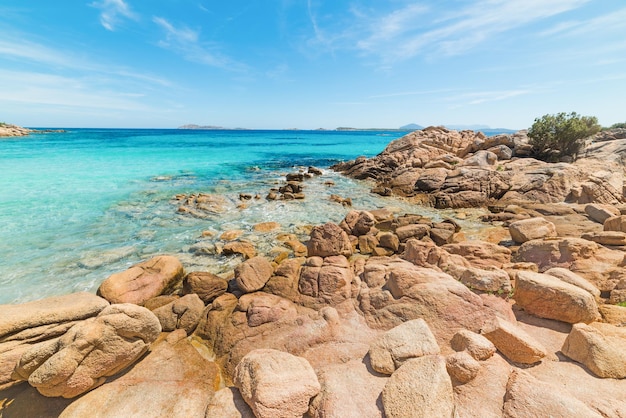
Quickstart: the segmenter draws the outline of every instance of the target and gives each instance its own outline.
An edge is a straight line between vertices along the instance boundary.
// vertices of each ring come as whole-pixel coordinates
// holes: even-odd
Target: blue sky
[[[279,128],[396,127],[410,123],[425,125],[454,124],[477,124],[516,129],[528,128],[537,116],[564,111],[596,116],[604,126],[626,121],[626,3],[622,0],[265,0],[3,0],[0,6],[0,120],[27,126],[73,127],[140,127],[173,128],[187,123],[263,129]]]

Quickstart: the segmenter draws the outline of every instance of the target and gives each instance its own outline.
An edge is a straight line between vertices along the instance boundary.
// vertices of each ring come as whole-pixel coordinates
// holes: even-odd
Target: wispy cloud
[[[123,0],[102,0],[91,3],[91,6],[101,10],[100,17],[100,22],[104,28],[110,31],[115,31],[124,19],[138,20],[138,16],[133,12],[128,4]]]
[[[162,17],[153,16],[152,21],[164,31],[166,38],[158,42],[158,46],[172,51],[183,56],[187,60],[214,67],[231,70],[238,72],[245,71],[246,66],[224,55],[220,54],[217,50],[217,46],[204,44],[200,42],[200,32],[187,27],[183,25],[176,26],[168,20]]]
[[[455,102],[454,107],[458,107],[470,105],[476,105],[491,102],[500,101],[523,95],[531,94],[533,91],[526,89],[515,89],[511,90],[505,90],[487,91],[473,92],[450,97],[446,98],[446,101]]]
[[[391,3],[399,6],[382,12],[380,8],[359,9],[353,6],[349,12],[352,18],[348,24],[341,20],[341,26],[337,23],[340,19],[319,21],[312,10],[311,0],[308,0],[308,11],[314,37],[318,45],[323,46],[332,51],[339,49],[355,49],[367,56],[377,56],[383,61],[383,65],[405,60],[418,56],[429,57],[462,55],[488,42],[497,40],[503,33],[531,25],[556,15],[579,8],[593,0],[478,0],[458,2],[460,6],[452,11],[436,2],[424,0]],[[569,29],[564,26],[561,30]]]

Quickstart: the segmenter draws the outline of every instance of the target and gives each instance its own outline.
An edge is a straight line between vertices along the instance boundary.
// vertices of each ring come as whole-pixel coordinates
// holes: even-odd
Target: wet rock
[[[246,293],[254,292],[263,288],[273,274],[273,268],[270,262],[263,257],[259,256],[248,259],[235,268],[235,278],[239,289]]]
[[[231,241],[235,240],[239,238],[243,235],[244,231],[242,230],[231,230],[223,232],[220,236],[220,239],[224,241]]]
[[[573,326],[561,349],[566,356],[584,365],[596,375],[603,378],[610,378],[621,379],[626,378],[626,352],[624,348],[626,344],[626,330],[609,324],[595,323],[588,325],[580,323]]]
[[[187,335],[191,334],[195,329],[199,321],[205,306],[203,302],[198,295],[192,293],[184,296],[168,304],[153,310],[159,321],[164,332],[170,332],[179,329],[183,329]]]
[[[553,276],[545,274],[522,271],[516,273],[515,301],[518,305],[529,313],[543,318],[554,319],[573,324],[579,322],[590,323],[600,318],[597,305],[594,296],[587,291],[577,286],[565,282]]]
[[[519,327],[514,324],[497,317],[485,324],[481,330],[481,334],[491,341],[495,346],[505,357],[514,362],[525,364],[533,364],[540,361],[546,356],[547,352],[543,346]]]
[[[440,350],[435,338],[426,323],[423,319],[416,319],[404,323],[388,331],[371,344],[369,351],[369,355],[372,368],[380,373],[390,375],[405,362],[409,359],[421,356],[439,354]]]
[[[446,364],[444,358],[440,356],[426,356],[408,360],[390,377],[382,392],[382,400],[386,416],[390,418],[435,417],[452,417],[454,410],[454,399],[452,385],[446,369]]]
[[[135,265],[125,271],[111,275],[99,286],[97,294],[112,303],[132,303],[141,305],[149,299],[160,295],[172,289],[184,277],[184,270],[182,265],[178,259],[172,256],[158,256],[146,261]]]
[[[512,238],[515,242],[522,243],[535,239],[556,237],[557,235],[556,228],[554,224],[541,217],[536,217],[512,222],[509,226],[509,232]]]
[[[149,344],[155,341],[161,331],[161,327],[155,315],[145,308],[130,304],[116,304],[105,308],[96,317],[85,320],[74,326],[58,340],[43,343],[34,346],[23,354],[15,370],[15,377],[26,380],[44,396],[55,397],[73,398],[103,384],[107,378],[125,369],[136,361],[148,350]]]
[[[228,284],[227,280],[209,272],[190,272],[185,277],[183,281],[183,294],[197,294],[204,303],[209,303],[219,296],[227,292]]]
[[[236,241],[232,241],[225,244],[222,251],[223,255],[242,255],[246,259],[250,259],[256,256],[257,252],[253,244],[247,241],[240,240]]]
[[[246,403],[250,406],[257,418],[284,418],[301,416],[308,410],[310,399],[320,391],[320,385],[315,373],[306,359],[276,350],[260,349],[248,353],[236,367],[234,381]]]

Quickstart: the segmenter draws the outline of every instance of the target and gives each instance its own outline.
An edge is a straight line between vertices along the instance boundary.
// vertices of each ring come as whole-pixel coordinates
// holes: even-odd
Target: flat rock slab
[[[484,326],[480,333],[494,344],[497,349],[507,358],[513,362],[525,364],[533,364],[539,361],[546,356],[547,352],[545,348],[536,340],[516,325],[500,318],[496,317]]]

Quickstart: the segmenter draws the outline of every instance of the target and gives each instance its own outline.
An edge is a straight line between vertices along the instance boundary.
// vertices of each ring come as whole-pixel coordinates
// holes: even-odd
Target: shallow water
[[[243,229],[243,238],[253,241],[264,254],[281,243],[275,239],[279,232],[297,233],[302,240],[307,236],[303,225],[340,221],[348,210],[328,198],[332,194],[353,198],[354,208],[363,209],[392,206],[403,212],[415,212],[437,217],[443,214],[370,194],[370,184],[344,178],[325,168],[336,162],[379,153],[392,140],[401,136],[402,132],[269,131],[111,130],[73,129],[65,133],[43,134],[0,140],[0,303],[15,303],[83,290],[93,292],[108,275],[157,254],[169,253],[179,256],[188,270],[206,270],[218,273],[229,271],[238,259],[206,254],[206,249],[221,241],[217,238],[224,230]],[[269,189],[284,181],[284,174],[309,165],[324,168],[324,176],[306,181],[304,201],[265,201]],[[178,203],[172,198],[178,194],[199,192],[223,195],[226,200],[224,212],[200,218],[178,213]],[[253,225],[268,221],[280,222],[281,229],[266,233],[254,233]],[[237,208],[240,193],[259,194],[263,198],[247,201],[245,209]],[[202,231],[212,231],[213,237],[203,236]],[[330,187],[324,183],[330,180],[336,185]]]

